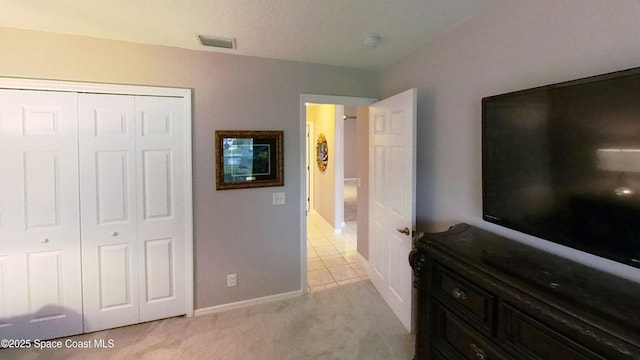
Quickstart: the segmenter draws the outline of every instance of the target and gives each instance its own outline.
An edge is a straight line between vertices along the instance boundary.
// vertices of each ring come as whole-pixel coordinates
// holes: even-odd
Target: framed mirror
[[[324,135],[320,133],[317,140],[316,152],[317,158],[317,164],[320,171],[325,171],[327,167],[328,161],[328,146],[327,141]]]
[[[216,190],[278,186],[284,186],[283,153],[283,131],[226,131],[220,130],[215,132],[216,170]]]

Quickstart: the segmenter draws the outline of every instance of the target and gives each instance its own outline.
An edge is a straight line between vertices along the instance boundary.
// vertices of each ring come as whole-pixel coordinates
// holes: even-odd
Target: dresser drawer
[[[504,344],[523,359],[542,360],[604,360],[605,358],[598,356],[579,344],[551,329],[507,304],[501,304],[499,308],[500,317],[503,324],[503,332],[499,336],[504,342]]]
[[[465,224],[459,224],[444,232],[429,234],[415,243],[416,251],[421,253],[420,261],[413,261],[418,299],[416,329],[416,360],[476,360],[503,359],[526,360],[640,360],[640,326],[636,320],[640,311],[640,285],[615,276]],[[526,266],[521,265],[526,258]]]
[[[492,324],[495,306],[495,297],[491,294],[473,285],[468,281],[454,273],[441,266],[436,266],[433,273],[434,287],[434,295],[440,299],[443,303],[452,306],[462,317],[467,317],[469,321],[479,326],[487,335],[491,335]]]
[[[435,351],[431,354],[438,352],[445,354],[446,359],[458,358],[460,359],[491,360],[501,359],[502,360],[511,359],[508,355],[501,350],[487,338],[476,331],[462,320],[436,302],[432,305],[435,318],[435,332],[432,336],[432,344]]]

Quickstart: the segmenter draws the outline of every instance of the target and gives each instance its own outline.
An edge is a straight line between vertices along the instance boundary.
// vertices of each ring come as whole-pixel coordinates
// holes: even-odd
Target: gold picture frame
[[[316,157],[317,163],[319,170],[324,172],[326,170],[328,163],[328,144],[326,139],[324,135],[320,134],[317,139],[316,152]]]
[[[227,130],[216,130],[215,135],[216,169],[216,190],[280,186],[284,186],[283,141],[283,131],[249,131]]]

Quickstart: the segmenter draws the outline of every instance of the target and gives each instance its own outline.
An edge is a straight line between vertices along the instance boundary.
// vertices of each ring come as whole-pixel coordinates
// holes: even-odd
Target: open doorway
[[[305,103],[356,105],[360,108],[368,108],[365,124],[369,127],[366,138],[368,142],[366,147],[368,155],[367,170],[367,180],[360,184],[370,184],[366,197],[368,226],[358,226],[358,237],[357,256],[363,257],[368,269],[367,273],[376,289],[409,331],[412,329],[412,305],[411,269],[406,259],[411,250],[413,234],[416,234],[415,201],[417,103],[417,89],[412,88],[374,103],[372,99],[354,104],[343,99],[355,99],[326,96],[301,95],[300,114],[302,121],[300,128],[300,138],[305,137],[306,119],[307,115]],[[301,271],[301,283],[303,291],[307,292],[307,236],[306,195],[300,195],[301,226]],[[303,159],[300,164],[301,178],[301,187],[305,186],[307,175],[305,171],[307,160]],[[305,141],[301,141],[301,153],[305,153]],[[360,235],[360,230],[367,230],[364,240]],[[358,217],[365,219],[358,210]],[[359,190],[358,204],[362,195]],[[360,247],[366,244],[366,249]]]
[[[304,172],[302,189],[307,189],[303,195],[303,225],[301,237],[303,253],[301,254],[303,266],[302,286],[305,291],[315,291],[348,283],[368,279],[367,251],[368,247],[368,225],[366,220],[368,173],[368,106],[375,99],[310,95],[302,95],[301,100],[301,113],[304,151],[307,155],[303,166]],[[327,169],[320,172],[317,161],[317,145],[320,137],[327,141]],[[360,223],[364,216],[364,226]],[[325,121],[324,125],[316,121]]]

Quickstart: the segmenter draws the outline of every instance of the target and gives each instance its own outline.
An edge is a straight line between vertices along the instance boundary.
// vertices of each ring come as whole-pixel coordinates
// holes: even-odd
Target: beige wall
[[[357,137],[360,135],[357,131],[357,106],[344,106],[344,114],[348,116],[356,116],[356,119],[347,119],[343,121],[344,127],[344,178],[349,179],[358,178],[357,169],[357,161],[356,157],[357,153]]]
[[[237,56],[218,53],[139,44],[82,37],[0,28],[0,76],[191,88],[193,92],[193,166],[195,277],[195,305],[196,309],[299,290],[301,286],[301,217],[302,195],[300,187],[303,159],[300,153],[301,143],[300,94],[326,94],[365,97],[378,97],[378,73],[337,67]],[[213,133],[217,130],[284,130],[285,187],[215,191]],[[286,205],[272,206],[273,192],[286,192]],[[226,274],[238,273],[238,287],[226,288]]]
[[[418,224],[421,230],[444,230],[447,226],[459,222],[468,222],[578,260],[640,281],[640,270],[565,248],[484,222],[481,217],[481,99],[486,96],[639,66],[640,62],[640,20],[640,2],[633,0],[604,1],[600,0],[544,0],[528,1],[494,0],[481,13],[462,24],[458,28],[383,71],[381,75],[381,96],[386,97],[412,87],[418,88],[417,201]]]

